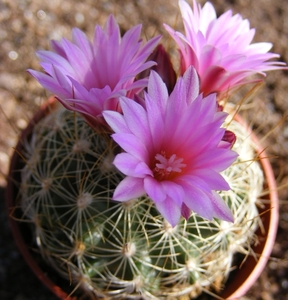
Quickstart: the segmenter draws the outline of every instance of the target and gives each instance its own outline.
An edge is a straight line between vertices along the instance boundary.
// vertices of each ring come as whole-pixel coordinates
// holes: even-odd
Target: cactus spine
[[[113,190],[123,176],[111,164],[118,149],[106,133],[97,133],[87,125],[80,115],[59,108],[36,125],[31,137],[24,142],[25,166],[22,171],[22,180],[20,188],[21,207],[23,211],[23,216],[33,224],[36,242],[44,258],[57,269],[62,276],[70,280],[91,297],[110,299],[183,299],[188,296],[196,297],[204,290],[219,289],[226,279],[232,266],[234,254],[238,252],[245,254],[249,253],[250,245],[255,239],[254,233],[259,224],[257,202],[263,186],[263,176],[258,162],[254,160],[255,153],[253,144],[242,127],[234,121],[229,124],[229,129],[235,132],[237,139],[234,149],[239,153],[239,160],[223,173],[232,190],[220,193],[232,210],[235,218],[234,225],[220,220],[207,221],[193,213],[188,221],[183,219],[175,228],[171,227],[156,210],[152,202],[146,197],[123,203],[110,200]]]

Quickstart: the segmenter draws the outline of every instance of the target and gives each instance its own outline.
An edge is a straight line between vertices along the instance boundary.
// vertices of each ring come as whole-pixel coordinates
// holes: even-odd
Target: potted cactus
[[[74,287],[68,292],[61,291],[50,282],[46,284],[61,298],[77,296],[77,292],[92,299],[181,299],[196,298],[203,292],[220,297],[233,298],[242,296],[251,285],[243,276],[255,280],[265,265],[275,238],[277,223],[277,196],[275,183],[268,160],[250,130],[236,117],[236,113],[228,99],[234,88],[248,82],[247,76],[283,67],[282,63],[269,61],[277,54],[269,53],[268,44],[250,44],[254,32],[239,15],[233,16],[230,11],[217,18],[213,7],[209,2],[202,8],[194,1],[193,9],[183,0],[179,0],[186,35],[164,26],[178,44],[180,52],[180,73],[177,79],[168,55],[162,46],[156,47],[161,37],[155,37],[145,44],[139,39],[140,26],[130,29],[121,39],[119,27],[111,15],[104,28],[96,27],[93,45],[79,29],[73,29],[73,41],[52,42],[53,52],[43,51],[38,53],[45,73],[28,70],[43,86],[55,94],[62,106],[50,101],[40,116],[35,118],[21,138],[11,164],[10,177],[16,173],[18,177],[8,185],[10,207],[15,218],[29,224],[33,237],[31,247],[35,247],[45,261]],[[241,278],[239,283],[227,278],[238,263],[239,253],[251,260],[237,271],[235,277]],[[268,181],[269,195],[274,204],[261,202],[261,195]],[[269,236],[267,243],[261,241],[263,232]]]

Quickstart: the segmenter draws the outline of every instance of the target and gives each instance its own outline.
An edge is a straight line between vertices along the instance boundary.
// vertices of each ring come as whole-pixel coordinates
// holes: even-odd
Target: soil
[[[5,209],[4,196],[9,159],[16,143],[19,132],[26,127],[28,121],[39,106],[50,95],[25,71],[29,68],[41,70],[35,51],[41,49],[49,49],[49,39],[71,38],[71,28],[77,27],[83,30],[92,38],[95,24],[103,25],[109,14],[113,13],[120,25],[123,32],[138,23],[143,23],[143,37],[150,37],[158,33],[163,34],[163,43],[170,47],[173,43],[163,28],[162,22],[182,30],[177,1],[153,0],[121,0],[117,1],[93,0],[76,1],[70,0],[51,0],[47,1],[35,0],[0,0],[0,126],[0,220],[1,224],[0,237],[0,299],[27,300],[53,300],[57,299],[38,280],[26,265],[14,244],[8,223],[8,217]],[[242,113],[261,137],[271,158],[279,188],[280,206],[280,220],[277,238],[270,261],[255,285],[243,299],[257,300],[288,299],[288,241],[287,237],[288,221],[288,125],[286,120],[288,113],[288,71],[273,71],[267,74],[265,84],[243,109]],[[239,13],[250,21],[251,27],[256,28],[255,42],[270,42],[274,45],[272,51],[280,54],[280,60],[288,63],[288,24],[287,19],[288,11],[287,0],[244,0],[234,1],[216,0],[211,2],[215,5],[218,15],[231,8],[234,13]]]

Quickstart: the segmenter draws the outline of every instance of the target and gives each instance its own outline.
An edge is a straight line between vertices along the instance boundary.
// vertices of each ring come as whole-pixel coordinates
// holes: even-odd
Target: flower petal
[[[213,192],[211,196],[210,194],[210,199],[212,203],[214,212],[214,217],[230,222],[234,222],[234,218],[232,213],[231,211],[227,205],[220,196],[219,194],[214,191]]]
[[[191,185],[186,185],[185,188],[185,197],[184,202],[188,208],[195,212],[202,217],[207,219],[211,221],[214,215],[214,207],[210,200],[209,193],[206,193],[200,189],[197,188]]]
[[[118,143],[121,147],[125,151],[136,157],[136,158],[145,162],[148,162],[150,157],[145,144],[137,137],[131,133],[116,133],[112,135],[112,137],[116,143]]]
[[[151,137],[149,128],[148,123],[147,114],[144,108],[139,104],[130,99],[123,97],[120,99],[121,107],[125,116],[125,120],[127,125],[135,136],[141,137],[141,138],[146,145],[149,145],[151,142]]]
[[[144,188],[149,197],[156,203],[164,201],[167,195],[161,183],[157,181],[157,180],[150,176],[146,176],[144,180]]]
[[[142,178],[138,178],[132,177],[127,176],[122,180],[116,188],[113,195],[113,200],[122,201],[128,201],[142,196],[146,193],[145,192],[143,184],[143,180]]]
[[[115,158],[113,162],[113,163],[120,171],[126,175],[136,177],[143,178],[148,175],[153,175],[153,174],[149,167],[142,161],[127,153],[119,153]]]
[[[183,79],[185,83],[187,96],[186,95],[188,104],[192,103],[198,96],[200,91],[200,84],[197,72],[196,71],[191,65],[184,74],[183,77]]]
[[[200,178],[207,183],[212,190],[229,190],[230,188],[229,184],[226,181],[219,173],[213,170],[209,169],[198,169],[194,171],[194,176],[196,176]]]
[[[165,84],[161,78],[155,71],[151,71],[149,78],[148,85],[148,92],[149,96],[153,99],[158,99],[158,101],[155,101],[159,109],[159,112],[164,112],[167,104],[168,96],[168,92],[167,88]]]
[[[128,128],[124,118],[122,114],[119,113],[114,111],[109,111],[107,110],[103,112],[103,116],[107,122],[114,132],[119,133],[117,132],[127,133],[131,133],[130,129]]]
[[[61,86],[59,84],[55,79],[48,75],[40,72],[29,69],[27,71],[34,77],[37,79],[42,86],[51,92],[64,98],[67,97],[69,97],[69,93]]]
[[[173,227],[175,227],[179,221],[181,216],[181,209],[168,195],[165,200],[161,202],[156,202],[156,207],[161,214],[172,226]]]
[[[181,207],[184,199],[185,193],[182,187],[178,184],[172,181],[169,181],[165,180],[167,181],[162,181],[161,184],[167,195],[168,196],[180,207]]]

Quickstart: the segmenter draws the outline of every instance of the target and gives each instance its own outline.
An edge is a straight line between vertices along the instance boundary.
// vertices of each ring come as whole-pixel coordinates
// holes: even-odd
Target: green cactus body
[[[174,229],[162,218],[149,198],[145,197],[122,203],[111,200],[113,190],[123,177],[112,165],[113,159],[118,150],[107,133],[97,133],[87,125],[80,115],[61,109],[57,109],[36,125],[30,139],[24,142],[25,149],[23,154],[26,164],[22,171],[22,181],[20,191],[22,208],[25,218],[30,220],[34,227],[35,239],[43,257],[58,270],[61,275],[70,280],[91,297],[110,299],[173,299],[187,297],[197,297],[203,289],[212,289],[225,282],[231,268],[234,254],[238,252],[247,254],[255,237],[254,233],[259,224],[257,207],[256,203],[263,186],[263,176],[258,163],[253,160],[255,153],[248,135],[238,123],[232,122],[228,127],[236,133],[238,139],[234,148],[239,154],[238,161],[222,174],[231,186],[231,191],[221,192],[221,195],[231,208],[235,217],[235,223],[231,224],[220,220],[207,221],[193,213],[188,221],[182,219]]]

